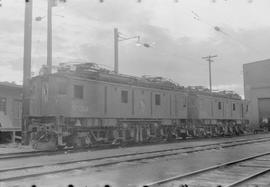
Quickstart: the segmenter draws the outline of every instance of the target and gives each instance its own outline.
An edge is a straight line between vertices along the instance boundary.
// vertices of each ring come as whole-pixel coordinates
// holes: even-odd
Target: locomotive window
[[[161,101],[160,94],[156,94],[155,97],[155,105],[160,105]]]
[[[74,98],[83,99],[83,86],[79,85],[74,85]]]
[[[31,94],[34,94],[36,89],[36,86],[34,84],[32,85],[30,90]]]
[[[62,81],[58,83],[58,94],[62,95],[66,95],[67,93],[67,83],[63,81]]]
[[[6,114],[7,110],[6,112],[7,99],[4,97],[0,97],[0,111],[2,111],[6,116]]]
[[[233,103],[233,111],[237,110],[236,109],[235,103]]]
[[[128,103],[128,91],[122,90],[121,93],[121,102],[124,103]]]
[[[221,110],[222,109],[221,102],[218,102],[218,109]]]

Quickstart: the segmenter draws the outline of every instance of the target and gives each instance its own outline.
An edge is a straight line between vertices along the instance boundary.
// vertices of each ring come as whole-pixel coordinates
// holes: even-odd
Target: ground
[[[58,174],[53,174],[40,177],[26,179],[19,181],[3,183],[0,185],[1,187],[18,185],[23,186],[28,186],[35,184],[38,186],[50,186],[63,187],[72,184],[77,187],[101,187],[108,183],[112,187],[136,187],[146,183],[169,177],[204,168],[216,164],[238,159],[260,153],[270,151],[269,142],[260,142],[262,143],[249,144],[223,149],[215,149],[201,152],[185,153],[173,156],[148,160],[144,160],[136,162],[124,162],[110,167],[90,168],[82,170],[76,170],[69,172]],[[16,162],[15,160],[0,162],[1,168],[10,167],[13,165],[28,165],[26,164],[53,162],[57,160],[70,160],[80,158],[88,158],[135,152],[139,152],[163,149],[172,147],[200,145],[222,141],[225,139],[207,139],[209,140],[204,140],[188,142],[140,147],[124,148],[108,150],[92,151],[81,153],[42,157],[34,158],[26,158]],[[256,135],[256,137],[270,137],[270,136],[266,134],[264,135]],[[235,138],[227,139],[227,141],[235,139],[242,139],[245,137]]]

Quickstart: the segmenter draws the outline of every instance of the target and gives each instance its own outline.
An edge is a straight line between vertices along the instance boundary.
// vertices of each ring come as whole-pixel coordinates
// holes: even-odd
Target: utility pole
[[[208,55],[210,56],[202,57],[202,59],[206,59],[204,60],[208,61],[209,65],[209,82],[210,92],[212,92],[212,85],[211,70],[211,63],[213,62],[215,62],[211,59],[217,57],[217,55],[212,55],[214,56]]]
[[[140,40],[140,36],[136,35],[138,36],[134,36],[128,37],[124,36],[119,32],[117,28],[114,28],[114,71],[117,75],[119,72],[119,62],[118,64],[119,60],[118,58],[119,48],[119,42],[133,39],[137,39],[137,44],[142,45],[142,46],[147,48],[151,47],[151,45],[147,43],[141,43]]]
[[[119,37],[119,33],[117,28],[114,28],[114,71],[117,75],[119,71],[118,62],[118,52],[119,48],[118,50],[119,46],[118,48]]]
[[[30,84],[29,82],[31,78],[31,62],[32,32],[32,0],[25,0],[25,13],[24,34],[24,47],[23,68],[23,88],[22,109],[22,143],[24,144],[28,144],[29,142],[27,133],[28,123],[28,119],[30,112]]]
[[[51,74],[52,70],[52,8],[53,4],[52,0],[46,0],[48,1],[47,14],[47,64],[48,72],[46,73]]]

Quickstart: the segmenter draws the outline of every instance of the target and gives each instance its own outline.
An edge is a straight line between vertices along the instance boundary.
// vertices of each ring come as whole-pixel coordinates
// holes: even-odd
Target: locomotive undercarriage
[[[171,120],[151,119],[106,119],[72,118],[66,118],[60,116],[56,117],[35,117],[29,118],[28,132],[29,142],[35,149],[54,149],[68,147],[78,148],[87,147],[110,146],[141,144],[158,142],[173,141],[179,139],[183,139],[195,137],[208,137],[234,135],[238,135],[244,132],[242,123],[231,120],[230,121],[222,120],[195,120],[175,119]]]
[[[189,120],[190,126],[192,126],[193,134],[193,136],[198,137],[210,137],[229,136],[236,136],[242,134],[246,131],[245,126],[245,122],[240,120],[209,120],[204,119],[206,120]]]

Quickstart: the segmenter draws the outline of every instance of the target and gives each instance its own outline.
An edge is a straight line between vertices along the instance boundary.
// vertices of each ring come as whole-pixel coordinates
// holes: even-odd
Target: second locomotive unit
[[[242,133],[245,127],[246,122],[245,118],[247,111],[247,103],[241,99],[238,95],[230,93],[213,93],[197,88],[185,88],[171,81],[158,77],[136,77],[116,74],[105,69],[97,68],[93,63],[75,64],[74,69],[63,65],[56,73],[40,75],[31,79],[30,115],[26,122],[27,136],[29,141],[38,148],[42,145],[52,148],[59,146],[66,146],[81,147],[102,144],[137,143],[146,142],[167,141],[179,138],[185,139],[186,137],[231,135]]]

